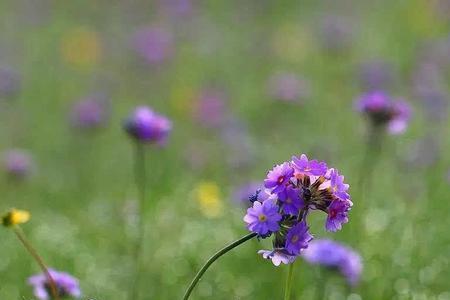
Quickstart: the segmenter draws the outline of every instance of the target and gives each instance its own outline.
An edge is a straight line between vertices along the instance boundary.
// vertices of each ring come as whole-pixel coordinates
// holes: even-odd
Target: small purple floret
[[[316,160],[308,160],[308,157],[304,154],[303,154],[299,157],[293,156],[292,158],[292,162],[296,172],[302,173],[306,175],[323,176],[326,174],[327,170],[327,166],[324,162],[320,162]]]
[[[328,208],[328,216],[326,222],[326,230],[334,232],[342,229],[342,224],[347,223],[348,221],[348,212],[351,206],[351,202],[347,200],[334,199]]]
[[[278,212],[278,206],[272,201],[268,200],[263,202],[255,201],[252,208],[247,209],[247,213],[243,220],[247,223],[247,227],[249,230],[259,234],[260,235],[265,235],[270,232],[279,231],[279,226],[278,222],[281,220],[282,216]]]
[[[296,258],[296,256],[290,254],[285,250],[272,250],[274,251],[268,250],[259,250],[258,253],[262,255],[264,259],[270,259],[275,266],[279,266],[281,263],[285,264],[289,264],[294,262]]]
[[[314,238],[309,232],[309,228],[306,224],[306,222],[302,221],[290,229],[287,234],[286,239],[286,244],[285,248],[290,254],[298,256],[302,249],[306,249],[308,247],[308,243]]]
[[[286,189],[286,185],[290,180],[294,173],[294,169],[290,165],[289,163],[283,163],[283,164],[275,166],[272,170],[268,172],[267,178],[265,179],[264,184],[266,188],[272,189],[272,193],[281,193]]]

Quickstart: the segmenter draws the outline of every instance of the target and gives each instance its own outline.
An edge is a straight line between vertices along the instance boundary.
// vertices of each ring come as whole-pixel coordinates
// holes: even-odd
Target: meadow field
[[[313,239],[332,239],[358,252],[362,269],[352,283],[336,269],[310,264],[301,257],[296,259],[290,299],[379,299],[450,300],[450,140],[449,129],[450,37],[450,2],[446,0],[371,1],[215,0],[90,1],[0,0],[0,144],[1,150],[0,215],[13,208],[29,211],[32,218],[19,226],[48,266],[70,274],[80,281],[81,299],[126,300],[133,285],[138,294],[135,299],[181,299],[193,276],[215,251],[249,233],[243,218],[251,204],[249,199],[263,183],[269,169],[303,153],[338,169],[345,178],[353,205],[340,232],[325,231],[326,214],[314,213],[307,217]],[[271,239],[254,239],[225,254],[211,266],[194,290],[190,299],[283,299],[288,265],[276,266],[256,252],[271,248]],[[38,299],[27,279],[41,270],[14,235],[12,228],[0,228],[0,300]],[[358,111],[357,101],[373,93],[382,93],[395,101],[404,101],[411,107],[404,127],[393,135],[385,125],[374,125],[370,113]],[[129,122],[135,108],[147,106],[172,122],[163,142],[144,142],[129,132]],[[146,184],[145,205],[139,202],[139,185]],[[142,257],[136,266],[136,242],[141,247]],[[377,140],[373,141],[374,126],[378,130]],[[145,169],[145,178],[134,178]]]

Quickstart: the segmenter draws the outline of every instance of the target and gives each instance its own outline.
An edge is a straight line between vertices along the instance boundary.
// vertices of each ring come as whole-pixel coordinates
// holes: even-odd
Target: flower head
[[[105,123],[108,116],[106,108],[106,99],[105,95],[101,94],[93,94],[82,100],[74,104],[72,108],[71,115],[71,122],[73,126],[82,129],[92,129],[100,127]]]
[[[272,76],[269,81],[269,94],[272,98],[280,101],[293,103],[300,102],[309,95],[309,87],[307,81],[299,77],[294,74],[288,73],[279,73]]]
[[[34,166],[32,159],[29,153],[26,151],[18,149],[14,149],[7,152],[4,157],[4,161],[5,169],[8,175],[12,177],[17,179],[21,179],[29,175],[32,170]]]
[[[2,225],[6,227],[9,227],[21,224],[28,222],[30,218],[30,214],[28,211],[22,210],[18,210],[13,208],[2,217]]]
[[[161,63],[165,61],[173,55],[173,39],[171,33],[165,29],[161,27],[147,27],[139,29],[134,35],[132,43],[135,51],[140,56],[149,64],[157,64]]]
[[[13,70],[9,68],[5,67],[1,67],[3,68],[0,68],[0,97],[10,97],[15,96],[20,89],[21,83],[21,79],[19,74]]]
[[[360,278],[362,270],[362,263],[360,255],[352,249],[344,245],[332,240],[324,239],[322,240],[317,240],[310,242],[308,248],[302,251],[301,255],[308,263],[322,265],[331,268],[335,268],[343,274],[351,285],[356,285]]]
[[[72,276],[67,273],[53,270],[49,268],[49,273],[51,277],[55,283],[56,287],[58,293],[60,298],[68,297],[81,298],[81,292],[78,280]],[[36,298],[42,300],[51,300],[50,291],[50,286],[47,277],[43,274],[38,274],[30,277],[29,278],[27,283],[33,287],[33,292]]]
[[[156,113],[146,106],[142,106],[135,109],[131,116],[126,120],[125,125],[125,129],[129,135],[136,139],[137,141],[149,143],[156,143],[162,145],[164,145],[172,128],[172,124],[170,120],[163,116]]]
[[[363,95],[356,104],[357,110],[366,115],[374,126],[386,126],[389,133],[394,134],[398,134],[402,133],[406,130],[411,114],[411,109],[409,104],[403,101],[393,101],[389,95],[381,91],[374,91]]]
[[[273,251],[263,250],[259,252],[264,258],[271,259],[276,266],[293,262],[308,245],[312,239],[307,222],[307,216],[314,211],[324,211],[327,215],[325,226],[328,231],[336,231],[341,229],[343,224],[348,222],[348,213],[352,205],[348,191],[349,185],[344,182],[344,176],[340,175],[337,169],[327,167],[326,163],[315,160],[309,160],[305,154],[298,156],[294,156],[292,160],[275,166],[268,174],[265,180],[265,189],[259,189],[249,198],[254,205],[248,209],[244,219],[247,224],[247,228],[261,237],[266,238],[273,235]]]
[[[247,224],[248,229],[261,235],[265,235],[270,232],[279,231],[279,226],[278,222],[280,221],[282,217],[278,211],[278,207],[275,202],[269,200],[262,203],[258,201],[254,202],[252,207],[248,208],[244,220]]]

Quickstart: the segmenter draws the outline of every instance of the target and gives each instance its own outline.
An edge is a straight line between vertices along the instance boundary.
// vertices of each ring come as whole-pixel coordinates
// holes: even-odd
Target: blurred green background
[[[22,228],[48,264],[58,270],[66,271],[79,278],[85,299],[125,299],[132,277],[131,242],[136,232],[136,192],[133,176],[133,145],[122,129],[123,121],[136,105],[148,105],[173,120],[173,131],[165,148],[148,146],[149,193],[144,251],[145,269],[141,289],[142,299],[179,299],[196,271],[214,251],[247,233],[243,219],[246,207],[236,199],[236,189],[250,182],[262,181],[273,164],[283,162],[295,154],[305,153],[339,169],[346,177],[354,204],[348,224],[337,234],[326,233],[323,227],[324,215],[313,218],[311,231],[316,238],[329,237],[353,247],[363,256],[364,269],[360,285],[350,289],[342,276],[299,261],[296,269],[293,299],[450,299],[449,170],[448,91],[450,68],[450,3],[446,1],[411,0],[407,1],[184,1],[180,0],[142,1],[2,1],[0,5],[0,66],[18,73],[20,84],[13,94],[0,96],[0,144],[3,151],[20,148],[29,152],[34,162],[33,172],[21,180],[13,179],[5,173],[1,180],[1,212],[13,207],[30,210],[33,219]],[[361,66],[374,60],[389,66],[389,78],[383,87],[392,94],[406,99],[415,109],[407,133],[399,136],[387,136],[373,175],[371,191],[364,194],[358,185],[365,146],[366,122],[353,108],[353,101],[366,90],[362,83]],[[209,270],[193,294],[192,299],[281,299],[287,266],[275,267],[255,253],[271,245],[269,241],[258,242],[254,240],[226,255]],[[0,230],[0,299],[34,299],[25,278],[40,271],[9,230]],[[70,119],[71,109],[78,100],[99,92],[105,94],[109,117],[101,127],[94,130],[75,128]],[[147,26],[164,30],[171,40],[166,59],[149,64],[134,49],[132,40],[136,31]],[[270,78],[280,72],[295,74],[306,81],[301,101],[280,101],[271,94]],[[445,102],[437,110],[443,118],[430,117],[430,103],[415,93],[416,86],[430,77],[419,72],[427,67],[437,71]],[[199,115],[202,92],[210,88],[222,96],[219,125],[210,126]]]

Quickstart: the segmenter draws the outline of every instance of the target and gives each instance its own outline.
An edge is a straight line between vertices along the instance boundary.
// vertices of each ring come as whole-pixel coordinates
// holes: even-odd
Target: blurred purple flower
[[[259,182],[251,182],[249,183],[248,183],[238,187],[233,193],[233,200],[234,200],[247,207],[250,207],[252,203],[250,200],[251,197],[255,195],[258,190],[261,191],[258,193],[261,193],[263,188],[263,184]],[[259,199],[254,199],[257,200]]]
[[[268,92],[270,96],[274,99],[286,102],[290,102],[295,103],[302,102],[305,98],[309,96],[310,92],[308,82],[304,79],[294,74],[290,73],[277,73],[272,76],[269,80],[268,87],[269,91]]]
[[[317,264],[332,268],[335,268],[341,272],[345,277],[350,285],[354,286],[359,282],[363,268],[361,256],[352,249],[332,240],[323,239],[321,240],[314,240],[310,242],[308,248],[303,251],[301,255],[306,261],[312,264]]]
[[[30,155],[27,151],[22,150],[18,149],[8,150],[4,156],[4,163],[6,172],[10,176],[18,179],[23,178],[30,174],[34,167],[34,164]]]
[[[320,42],[323,48],[331,52],[341,53],[350,48],[353,41],[353,31],[352,24],[349,20],[342,16],[330,15],[325,15],[321,21],[320,30],[319,34]]]
[[[178,18],[183,17],[191,15],[193,8],[192,0],[159,0],[159,4],[162,10],[171,17],[173,17],[176,22],[177,17]]]
[[[304,154],[303,154],[299,157],[293,156],[292,159],[293,164],[294,168],[297,172],[300,172],[309,175],[319,176],[323,176],[325,175],[327,171],[327,167],[326,163],[317,161],[318,160],[308,160],[308,157]]]
[[[363,94],[356,103],[356,109],[367,116],[374,126],[386,126],[389,133],[394,134],[399,134],[405,132],[411,116],[411,108],[409,104],[403,101],[395,101],[387,94],[381,91],[375,91]]]
[[[11,69],[6,67],[2,67],[1,69],[0,67],[0,97],[12,97],[16,95],[20,89],[21,85],[21,79],[19,73]]]
[[[378,60],[364,62],[360,67],[359,74],[359,78],[363,89],[370,91],[384,89],[388,88],[391,85],[394,78],[393,70],[391,65],[384,61]]]
[[[133,39],[133,46],[135,50],[147,63],[152,64],[158,64],[163,62],[170,58],[173,54],[174,48],[173,42],[173,38],[170,32],[165,29],[161,27],[146,27],[140,29],[134,34]]]
[[[78,280],[72,276],[67,273],[63,272],[56,271],[52,269],[48,269],[51,277],[55,283],[60,297],[63,298],[67,297],[80,298],[81,296],[81,292]],[[40,274],[29,277],[28,282],[33,288],[33,292],[35,297],[41,300],[50,300],[51,298],[48,281],[45,274]]]
[[[172,128],[172,124],[170,120],[163,116],[156,113],[148,107],[144,106],[136,108],[129,118],[125,121],[125,129],[128,134],[140,142],[149,143],[156,143],[160,145],[164,145]]]
[[[227,105],[226,106],[227,98],[225,93],[217,89],[206,89],[201,92],[196,104],[196,108],[194,112],[194,117],[198,123],[205,127],[212,128],[217,128],[222,126],[226,121],[228,116]]]
[[[226,159],[230,166],[234,169],[242,169],[248,167],[255,159],[257,155],[255,152],[255,147],[254,142],[248,131],[247,127],[243,123],[238,120],[234,118],[228,118],[224,125],[223,125],[221,129],[220,136],[225,144],[226,146]]]
[[[105,124],[108,118],[107,105],[107,99],[105,94],[100,93],[91,95],[81,100],[73,105],[71,113],[71,122],[73,126],[82,129],[93,129],[98,128]]]

